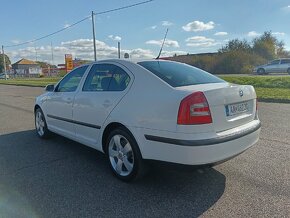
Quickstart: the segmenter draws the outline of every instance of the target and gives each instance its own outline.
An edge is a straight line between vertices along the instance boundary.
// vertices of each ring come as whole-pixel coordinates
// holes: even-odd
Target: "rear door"
[[[76,96],[73,107],[73,117],[75,122],[80,125],[76,125],[76,135],[79,140],[86,144],[95,147],[98,141],[100,130],[110,113],[118,103],[128,90],[128,87],[131,82],[132,75],[119,65],[107,63],[107,64],[101,63],[103,64],[96,64],[92,66],[87,76],[83,86]]]
[[[279,67],[279,72],[283,73],[287,72],[287,71],[290,67],[290,59],[282,59]]]

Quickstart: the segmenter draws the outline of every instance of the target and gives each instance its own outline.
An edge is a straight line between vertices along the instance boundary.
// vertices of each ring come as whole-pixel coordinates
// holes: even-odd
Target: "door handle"
[[[70,103],[72,102],[72,98],[67,98],[66,97],[65,102],[69,104]]]

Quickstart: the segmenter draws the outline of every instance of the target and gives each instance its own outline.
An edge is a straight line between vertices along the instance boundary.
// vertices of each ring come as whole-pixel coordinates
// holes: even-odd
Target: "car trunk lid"
[[[212,118],[212,125],[215,131],[218,132],[224,131],[247,123],[255,119],[256,107],[256,95],[255,91],[253,87],[248,85],[238,85],[227,83],[214,83],[210,84],[206,84],[187,86],[179,87],[175,89],[186,91],[189,93],[200,91],[204,93],[209,105]]]

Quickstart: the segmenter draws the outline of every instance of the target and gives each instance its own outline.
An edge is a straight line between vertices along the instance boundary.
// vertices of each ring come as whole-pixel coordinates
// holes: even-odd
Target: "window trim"
[[[80,85],[82,82],[82,80],[87,76],[85,76],[88,69],[90,69],[90,65],[89,64],[85,64],[80,66],[79,66],[75,68],[64,76],[55,86],[54,92],[61,93],[72,93],[77,91],[80,86]],[[77,87],[74,91],[65,91],[67,92],[62,91],[58,91],[59,86],[62,81],[67,77],[68,77],[71,72],[77,70],[79,68],[83,68],[81,67],[86,67],[85,71]]]

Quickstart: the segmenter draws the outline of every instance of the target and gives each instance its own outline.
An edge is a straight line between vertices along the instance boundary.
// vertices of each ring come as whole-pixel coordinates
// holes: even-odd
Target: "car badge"
[[[244,93],[243,94],[243,90],[240,89],[239,92],[239,96],[242,97],[243,97]]]

